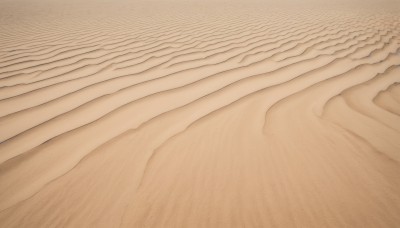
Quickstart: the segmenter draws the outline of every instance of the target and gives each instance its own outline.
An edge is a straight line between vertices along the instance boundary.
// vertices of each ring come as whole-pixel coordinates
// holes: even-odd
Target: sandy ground
[[[400,228],[400,1],[326,1],[322,0],[240,1],[232,2],[224,1],[46,0],[0,0],[0,227],[111,227],[279,227],[324,228],[328,227],[385,228]]]

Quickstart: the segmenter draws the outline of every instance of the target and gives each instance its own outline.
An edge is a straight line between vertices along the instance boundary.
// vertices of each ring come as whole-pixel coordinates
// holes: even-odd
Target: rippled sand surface
[[[104,0],[0,0],[0,227],[108,227],[227,227],[283,227],[320,228],[324,227],[387,228],[400,227],[400,1],[371,1],[351,0],[212,1],[178,0],[151,1],[123,0],[110,1]]]

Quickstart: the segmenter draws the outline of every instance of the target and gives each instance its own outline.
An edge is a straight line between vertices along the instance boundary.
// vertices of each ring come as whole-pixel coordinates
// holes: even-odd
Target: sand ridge
[[[18,0],[0,2],[0,162],[0,227],[396,227],[400,222],[400,42],[400,5],[395,1],[326,1],[322,0],[248,1],[105,1]]]

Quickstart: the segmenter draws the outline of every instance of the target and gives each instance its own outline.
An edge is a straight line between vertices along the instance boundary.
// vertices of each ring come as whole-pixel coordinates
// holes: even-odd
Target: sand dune
[[[244,1],[200,1],[166,0],[162,1],[94,0],[87,1],[37,0],[2,0],[0,7],[0,227],[398,227],[400,223],[400,7],[399,1],[326,1],[322,0]]]

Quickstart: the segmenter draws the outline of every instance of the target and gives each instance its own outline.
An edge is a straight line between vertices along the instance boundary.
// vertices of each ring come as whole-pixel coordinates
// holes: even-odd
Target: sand
[[[0,0],[0,227],[227,227],[311,227],[396,228],[400,223],[400,1],[323,0],[235,1],[156,0],[152,1],[122,0]]]

